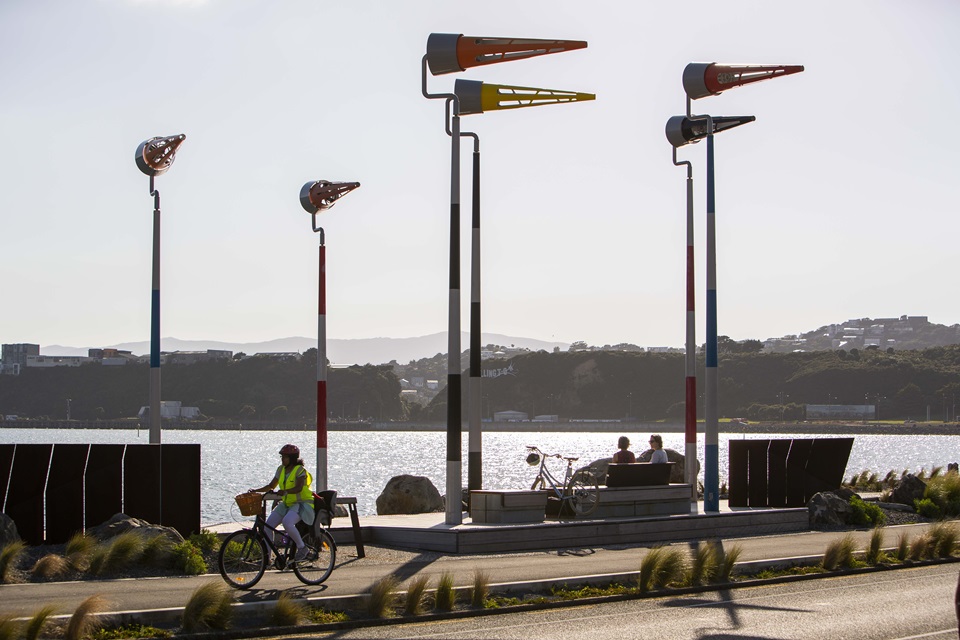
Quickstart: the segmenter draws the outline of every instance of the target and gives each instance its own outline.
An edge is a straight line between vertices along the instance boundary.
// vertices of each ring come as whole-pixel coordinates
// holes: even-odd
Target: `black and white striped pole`
[[[427,69],[433,76],[460,72],[473,67],[561,52],[586,47],[588,43],[580,41],[473,37],[456,34],[433,33],[428,37],[426,54],[422,58],[421,88],[424,98],[446,100],[445,127],[451,138],[450,289],[448,336],[447,431],[446,523],[452,525],[462,523],[462,465],[461,442],[462,438],[460,316],[460,165],[460,126],[461,102],[456,92],[432,94],[427,91]],[[482,481],[482,442],[480,424],[480,406],[481,400],[479,344],[480,340],[479,217],[479,137],[472,133],[475,141],[474,164],[474,210],[471,311],[471,364],[469,462],[478,468],[469,470],[468,486],[480,488]],[[490,108],[511,108],[539,104],[524,94],[520,99],[514,94],[509,101],[497,99],[498,85],[489,85],[483,97],[477,95],[475,113],[482,112],[481,101]],[[516,94],[522,87],[502,87]],[[554,96],[544,96],[548,102],[555,101]],[[574,101],[575,97],[567,96],[563,101]]]
[[[171,136],[151,138],[139,144],[135,154],[135,162],[140,171],[149,177],[149,193],[154,199],[152,251],[151,324],[151,340],[149,390],[149,406],[150,416],[149,439],[150,444],[161,444],[161,420],[160,333],[160,233],[161,221],[160,194],[154,185],[154,179],[168,170],[175,159],[177,150],[185,139],[185,134]]]

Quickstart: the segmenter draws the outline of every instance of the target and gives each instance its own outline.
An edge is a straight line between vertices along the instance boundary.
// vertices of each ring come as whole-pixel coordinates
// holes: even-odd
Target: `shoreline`
[[[759,422],[753,423],[721,422],[719,432],[730,435],[743,434],[880,435],[960,435],[960,423],[931,422],[927,423],[913,422],[892,423],[864,422],[804,421],[800,422]],[[537,433],[542,432],[573,433],[619,433],[624,432],[685,433],[684,422],[655,422],[625,420],[621,421],[547,422],[482,422],[483,432]],[[170,423],[162,425],[164,430],[211,431],[315,431],[315,425],[303,422],[269,423],[211,422],[198,423]],[[129,421],[53,421],[24,420],[0,422],[0,434],[5,429],[104,429],[148,431],[148,427]],[[446,432],[446,423],[404,422],[339,422],[327,424],[327,431],[382,432]],[[698,432],[703,433],[703,423],[699,422]],[[462,424],[462,431],[467,433],[467,424]]]

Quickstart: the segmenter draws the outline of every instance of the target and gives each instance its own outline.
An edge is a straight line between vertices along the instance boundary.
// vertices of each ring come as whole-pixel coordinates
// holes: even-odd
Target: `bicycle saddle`
[[[568,461],[570,462],[574,462],[579,460],[579,457],[563,457],[563,459]]]

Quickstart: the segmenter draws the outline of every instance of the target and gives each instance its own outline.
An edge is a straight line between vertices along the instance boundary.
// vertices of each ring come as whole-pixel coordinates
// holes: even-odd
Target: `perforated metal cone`
[[[307,212],[312,214],[329,209],[342,197],[360,186],[360,182],[333,182],[321,180],[314,182],[308,182],[302,188],[300,194],[300,203]]]
[[[172,136],[164,137],[154,137],[139,144],[135,154],[135,159],[137,166],[146,176],[157,176],[166,172],[172,164],[175,159],[178,148],[185,141],[185,133]]]

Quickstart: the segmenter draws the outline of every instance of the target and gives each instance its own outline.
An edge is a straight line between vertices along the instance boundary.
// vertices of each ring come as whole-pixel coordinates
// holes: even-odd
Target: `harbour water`
[[[379,432],[333,431],[328,436],[329,486],[344,495],[357,496],[360,515],[374,515],[376,498],[391,477],[402,474],[427,476],[442,493],[445,485],[445,434],[441,432]],[[315,435],[309,432],[241,431],[164,431],[163,442],[201,444],[201,521],[206,525],[238,519],[232,496],[249,488],[268,483],[280,461],[276,451],[288,441],[298,445],[309,470],[315,466]],[[616,449],[617,433],[502,433],[483,434],[484,489],[514,489],[528,487],[536,471],[525,463],[525,444],[535,445],[545,452],[580,457],[579,465],[610,456]],[[899,471],[942,466],[960,459],[960,436],[922,435],[856,435],[845,477],[867,469],[882,475],[892,469]],[[57,430],[4,428],[0,430],[0,443],[88,443],[147,444],[148,432],[131,430]],[[721,480],[727,467],[727,443],[732,439],[839,437],[833,435],[750,434],[720,435],[719,445]],[[683,434],[663,434],[664,447],[684,451]],[[633,451],[644,451],[648,434],[625,433],[634,444]],[[467,473],[467,439],[464,433],[462,448],[464,487]],[[701,433],[698,457],[703,459],[703,442]],[[554,468],[562,475],[562,463]]]

